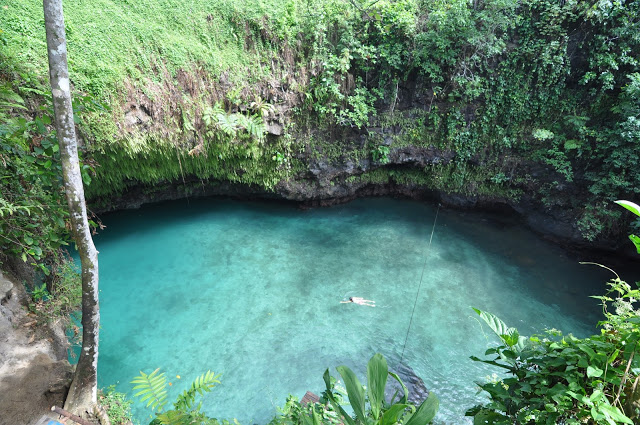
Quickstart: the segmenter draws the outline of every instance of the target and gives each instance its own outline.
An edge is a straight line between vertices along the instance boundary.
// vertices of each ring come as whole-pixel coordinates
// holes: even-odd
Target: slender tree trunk
[[[93,243],[88,222],[81,174],[78,157],[76,137],[70,91],[70,83],[67,64],[66,38],[62,5],[62,0],[43,0],[50,75],[54,107],[55,123],[60,151],[66,196],[69,208],[72,230],[81,260],[82,268],[82,320],[83,332],[82,349],[71,387],[65,403],[65,409],[85,417],[91,412],[97,401],[97,371],[99,324],[98,283],[98,267],[97,252]]]

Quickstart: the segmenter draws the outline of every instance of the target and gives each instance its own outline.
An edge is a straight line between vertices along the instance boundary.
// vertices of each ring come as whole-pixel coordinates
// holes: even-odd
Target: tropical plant
[[[507,374],[505,378],[477,384],[490,395],[491,401],[468,410],[466,415],[474,417],[474,424],[494,424],[498,425],[525,424],[635,424],[640,420],[640,356],[636,356],[640,339],[640,310],[638,306],[640,290],[634,289],[609,268],[602,266],[613,272],[615,277],[608,282],[609,289],[604,296],[593,296],[602,302],[604,320],[599,322],[600,334],[581,339],[550,329],[544,334],[525,338],[494,315],[474,308],[474,310],[499,338],[501,345],[490,348],[484,353],[495,357],[487,360],[472,356],[471,359],[501,368]],[[615,202],[640,216],[640,206],[628,201]],[[638,248],[637,237],[632,235],[631,240]]]
[[[196,403],[198,395],[202,396],[205,392],[210,392],[216,385],[220,383],[219,379],[220,374],[208,371],[195,379],[192,384],[179,395],[170,410],[164,410],[167,403],[167,380],[164,372],[160,373],[159,367],[148,375],[141,371],[139,376],[133,379],[131,383],[136,385],[132,388],[137,391],[133,397],[140,397],[140,402],[146,402],[146,406],[156,413],[156,417],[150,424],[157,425],[215,424],[219,423],[214,419],[207,417],[200,411],[202,403]]]
[[[389,371],[386,360],[381,354],[377,353],[369,361],[367,367],[367,388],[362,385],[352,370],[345,366],[338,366],[337,369],[344,382],[349,402],[355,414],[355,418],[348,414],[339,403],[340,397],[335,394],[333,381],[328,368],[325,372],[323,378],[327,387],[324,395],[334,411],[338,413],[344,424],[349,425],[391,425],[395,424],[414,425],[425,425],[430,423],[437,413],[439,401],[434,393],[430,393],[428,397],[417,407],[408,401],[408,390],[397,374]],[[396,393],[390,402],[385,401],[385,391],[387,380],[389,376],[398,381],[403,390],[403,395],[396,401]],[[311,423],[315,425],[319,424],[319,416],[314,413],[311,418]]]
[[[258,96],[256,96],[254,101],[250,103],[249,108],[261,117],[266,118],[275,111],[275,107],[264,100]]]
[[[40,286],[36,285],[32,291],[31,293],[32,299],[36,302],[44,301],[48,298],[49,294],[46,288],[46,283],[42,283]]]
[[[374,162],[378,162],[382,164],[386,164],[390,162],[389,156],[390,150],[389,146],[383,145],[372,147],[371,152]]]
[[[131,406],[132,402],[126,398],[126,394],[115,391],[115,385],[112,385],[107,388],[100,391],[98,398],[101,405],[105,410],[112,425],[126,425],[130,423],[132,419],[131,410]]]
[[[340,415],[335,411],[331,405],[324,404],[327,400],[323,397],[320,402],[312,403],[310,402],[305,405],[301,404],[297,397],[290,395],[287,399],[285,405],[278,409],[278,415],[272,419],[269,425],[316,425],[320,424],[327,425],[339,425],[343,424]]]
[[[637,323],[633,332],[626,331],[624,340],[619,333],[618,317],[612,317],[602,324],[612,328],[603,327],[602,334],[583,339],[569,335],[563,336],[559,330],[549,330],[546,334],[525,338],[519,335],[516,329],[508,327],[498,318],[490,313],[474,309],[500,339],[501,345],[487,350],[484,355],[496,355],[493,359],[487,360],[472,356],[472,360],[499,367],[508,373],[508,377],[477,385],[489,394],[491,402],[468,410],[466,415],[474,417],[474,424],[572,424],[576,425],[590,421],[595,424],[633,424],[624,407],[630,390],[636,386],[640,363],[634,356],[638,339]],[[638,291],[620,292],[619,302],[628,297],[638,297]],[[621,282],[611,284],[612,291],[629,289]]]
[[[624,200],[615,201],[615,203],[625,208],[633,213],[640,218],[640,206],[632,202]],[[634,234],[630,234],[629,238],[636,248],[638,253],[640,254],[640,237]]]
[[[218,102],[215,105],[206,107],[203,112],[202,119],[208,129],[206,134],[209,138],[215,136],[213,130],[219,130],[228,136],[234,137],[244,133],[250,137],[260,141],[264,138],[265,130],[265,124],[264,120],[267,115],[263,110],[258,110],[256,114],[252,115],[247,115],[240,113],[227,113]],[[263,105],[259,107],[267,108]]]

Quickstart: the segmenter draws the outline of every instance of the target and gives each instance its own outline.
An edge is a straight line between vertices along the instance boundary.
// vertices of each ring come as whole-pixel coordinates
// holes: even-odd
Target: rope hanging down
[[[410,321],[405,338],[401,355],[400,364],[402,364],[403,359],[406,346],[412,323],[421,287],[423,280],[424,272],[426,268],[427,260],[430,252],[431,246],[436,224],[439,211],[441,205],[439,203],[434,220],[430,237],[421,274],[419,285],[417,290],[413,308],[411,315]]]

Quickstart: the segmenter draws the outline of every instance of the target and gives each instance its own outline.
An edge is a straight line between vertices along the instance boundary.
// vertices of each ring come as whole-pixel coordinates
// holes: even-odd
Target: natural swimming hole
[[[212,417],[238,419],[241,424],[267,424],[290,393],[300,398],[308,389],[318,394],[325,388],[321,377],[326,367],[337,377],[336,366],[344,364],[352,368],[364,382],[366,361],[377,351],[385,355],[392,371],[399,363],[423,267],[424,275],[403,359],[441,399],[437,423],[456,424],[470,423],[463,413],[479,401],[474,383],[498,371],[469,360],[470,355],[480,356],[495,339],[476,319],[471,307],[492,312],[526,336],[553,327],[583,336],[594,332],[599,313],[597,302],[587,296],[603,293],[609,274],[600,268],[579,265],[577,260],[513,222],[484,215],[440,209],[430,249],[428,244],[437,208],[428,204],[390,199],[364,199],[326,209],[301,210],[289,204],[208,199],[170,202],[102,216],[106,227],[94,240],[99,251],[101,324],[99,368],[99,387],[115,384],[118,390],[132,395],[131,380],[142,370],[148,373],[159,367],[168,374],[170,402],[197,376],[209,370],[221,373],[221,384],[204,397],[203,410]],[[376,301],[376,308],[339,303],[352,295]],[[148,423],[149,411],[136,404],[135,415],[142,424]]]

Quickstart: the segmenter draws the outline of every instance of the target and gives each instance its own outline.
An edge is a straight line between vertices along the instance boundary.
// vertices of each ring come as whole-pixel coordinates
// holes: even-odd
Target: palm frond
[[[181,394],[178,397],[174,405],[175,409],[181,411],[191,410],[194,405],[195,401],[195,396],[198,394],[202,395],[206,392],[210,392],[215,385],[220,383],[219,379],[220,374],[216,374],[211,371],[207,371],[207,372],[196,378],[190,387]]]
[[[141,397],[140,402],[148,401],[146,406],[158,411],[162,411],[167,401],[166,378],[164,373],[159,373],[160,369],[158,368],[148,375],[141,371],[140,370],[140,375],[132,380],[131,383],[134,384],[133,390],[140,390],[134,394],[134,397]]]

